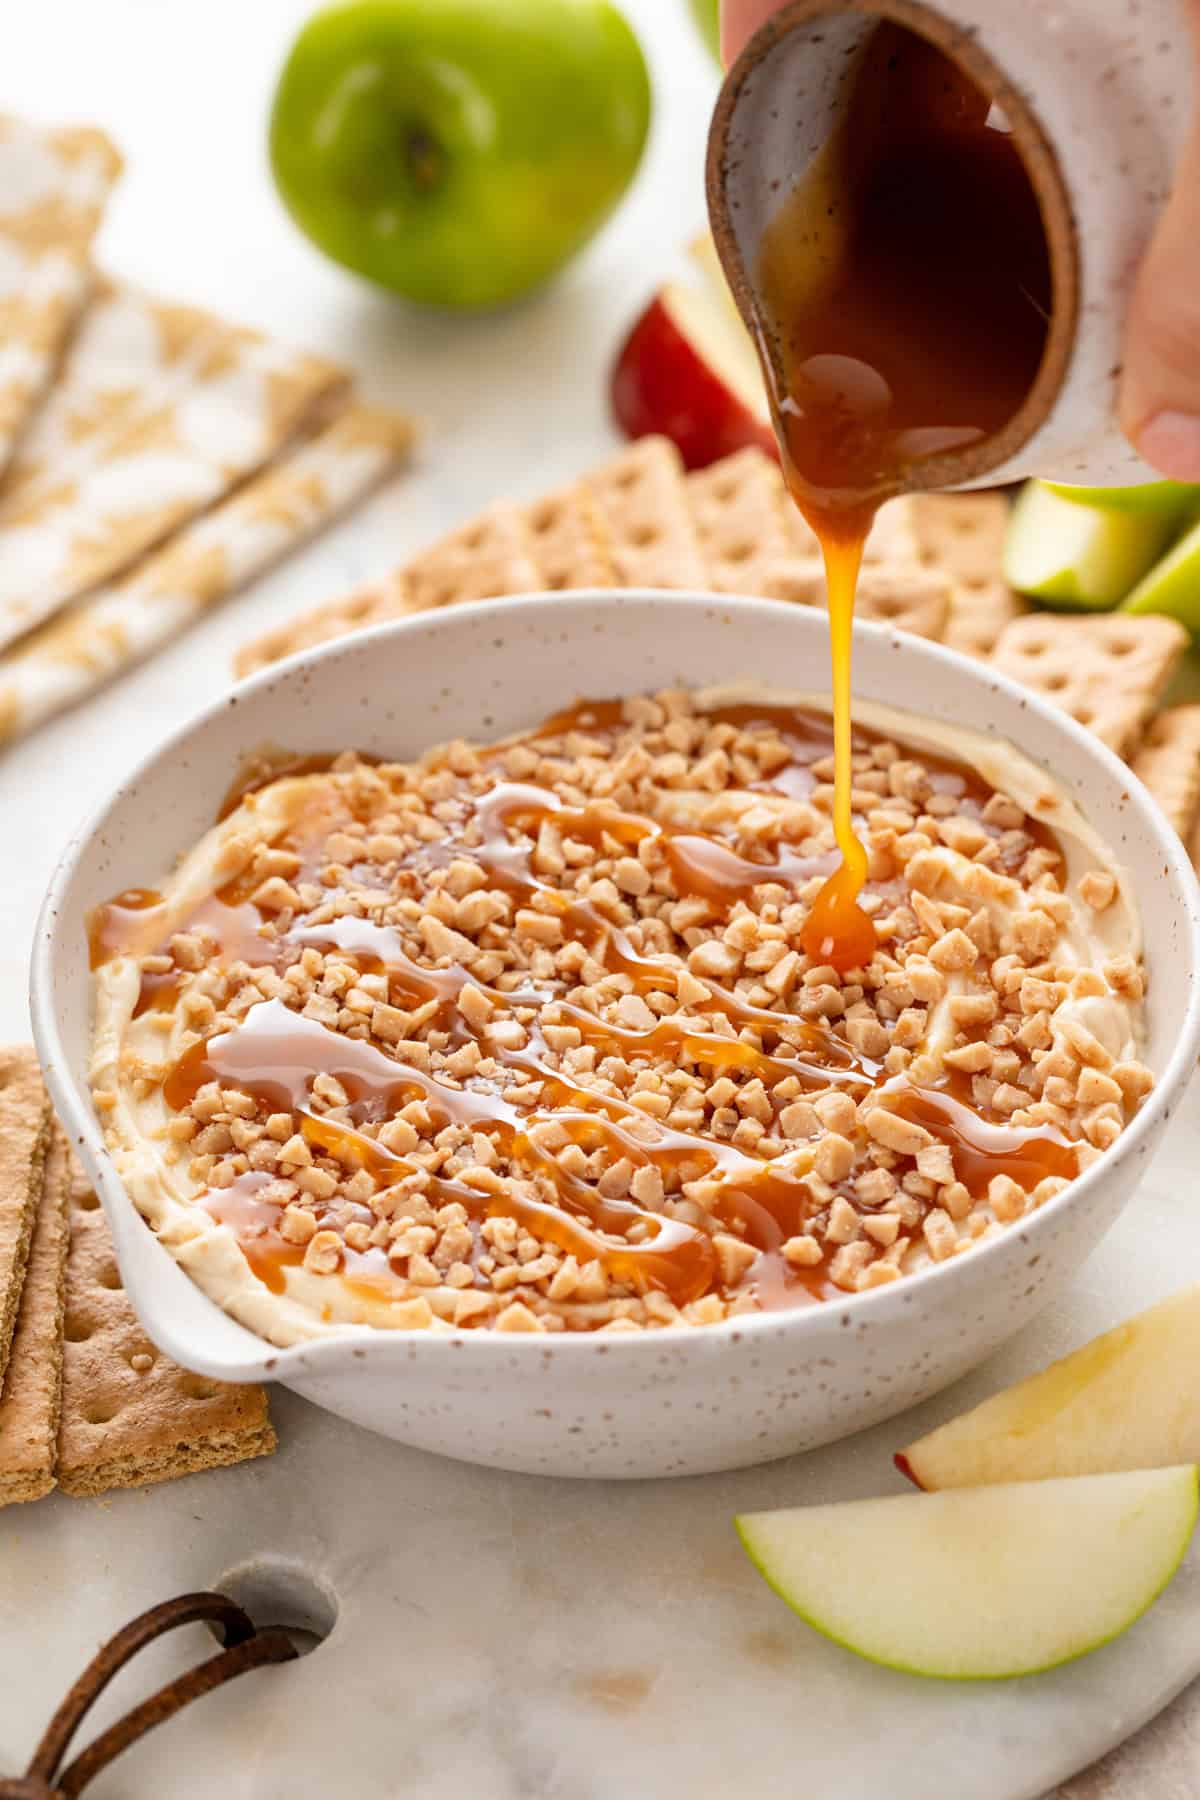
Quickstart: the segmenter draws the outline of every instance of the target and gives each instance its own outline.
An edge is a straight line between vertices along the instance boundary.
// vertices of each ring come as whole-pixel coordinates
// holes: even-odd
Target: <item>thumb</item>
[[[1200,123],[1193,129],[1177,170],[1173,191],[1138,275],[1127,324],[1124,366],[1119,402],[1120,427],[1146,461],[1166,477],[1185,482],[1200,482]]]

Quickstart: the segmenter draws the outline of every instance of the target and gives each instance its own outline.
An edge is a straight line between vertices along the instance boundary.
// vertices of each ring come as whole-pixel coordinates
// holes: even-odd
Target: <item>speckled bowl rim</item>
[[[547,601],[566,611],[660,600],[674,610],[697,606],[746,613],[747,627],[762,610],[814,616],[786,602],[698,590],[672,591],[669,598],[646,589],[539,592],[456,605],[451,611],[419,614],[379,625],[292,655],[246,679],[162,740],[73,834],[60,858],[39,912],[31,957],[30,1000],[35,1043],[53,1101],[76,1143],[87,1147],[132,1212],[137,1213],[108,1161],[87,1093],[73,1079],[54,1015],[57,920],[61,900],[109,815],[154,765],[178,755],[190,738],[227,710],[250,707],[255,696],[301,669],[312,675],[369,644],[465,626],[475,619],[503,626],[516,610]],[[1188,995],[1182,1028],[1152,1092],[1110,1151],[1059,1195],[1019,1223],[1024,1242],[1031,1246],[1066,1211],[1086,1207],[1091,1194],[1138,1154],[1147,1136],[1168,1118],[1200,1055],[1200,887],[1181,840],[1141,782],[1114,753],[1061,709],[996,670],[945,647],[874,622],[857,621],[855,642],[873,639],[903,653],[904,691],[889,698],[898,709],[922,716],[906,699],[919,684],[922,665],[940,666],[950,681],[963,683],[965,699],[976,687],[1003,694],[1073,745],[1104,779],[1116,783],[1155,838],[1186,911],[1187,930],[1179,935]],[[742,1315],[704,1326],[678,1325],[602,1338],[603,1348],[615,1356],[637,1357],[663,1342],[691,1343],[702,1356],[729,1344],[748,1344],[759,1334],[802,1334],[836,1311],[845,1325],[875,1323],[919,1301],[934,1307],[965,1267],[1003,1254],[1008,1232],[959,1257],[915,1272],[894,1284],[803,1308]],[[451,1349],[494,1343],[498,1353],[583,1357],[597,1348],[596,1333],[504,1333],[454,1328],[444,1332],[349,1325],[283,1350],[244,1327],[237,1327],[262,1353],[240,1359],[236,1378],[281,1380],[319,1372],[357,1358],[407,1354],[414,1342]],[[221,1319],[234,1324],[213,1301],[201,1296]],[[168,1267],[177,1267],[164,1246],[156,1246]],[[969,706],[957,721],[970,730]]]

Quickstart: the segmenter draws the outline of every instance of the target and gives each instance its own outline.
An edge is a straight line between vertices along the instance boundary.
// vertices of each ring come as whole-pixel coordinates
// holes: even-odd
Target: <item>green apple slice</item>
[[[1094,1650],[1121,1633],[1147,1609],[1176,1573],[1198,1516],[1197,1468],[1185,1467],[875,1499],[740,1516],[736,1525],[750,1558],[778,1594],[815,1629],[866,1659],[914,1674],[951,1679],[1004,1679],[1045,1670]]]
[[[1065,607],[1102,611],[1119,604],[1154,563],[1168,543],[1174,523],[1173,515],[1106,510],[1074,502],[1037,481],[1026,484],[1014,507],[1003,554],[1004,579],[1017,591]]]
[[[1160,613],[1176,618],[1195,635],[1200,635],[1200,523],[1196,523],[1138,583],[1123,604],[1122,609],[1134,613]]]
[[[1200,1462],[1200,1378],[1191,1379],[1188,1372],[1200,1369],[1200,1284],[1181,1291],[913,1443],[896,1455],[896,1465],[922,1488],[936,1490]]]
[[[1178,519],[1190,512],[1200,511],[1200,485],[1182,484],[1169,481],[1151,481],[1140,484],[1105,488],[1048,481],[1043,484],[1059,496],[1077,503],[1111,510],[1164,513]]]

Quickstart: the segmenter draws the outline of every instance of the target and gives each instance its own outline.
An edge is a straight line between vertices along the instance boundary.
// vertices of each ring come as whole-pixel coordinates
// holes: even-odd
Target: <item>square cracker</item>
[[[1170,707],[1152,719],[1141,743],[1129,760],[1133,771],[1149,789],[1172,825],[1185,839],[1189,837],[1200,813],[1200,703]]]
[[[496,504],[413,559],[392,577],[274,629],[243,647],[234,665],[241,676],[293,652],[413,611],[522,592],[638,585],[667,589],[691,586],[824,605],[825,574],[817,539],[791,501],[777,463],[763,451],[750,447],[686,477],[677,450],[665,437],[640,439],[597,470],[524,506]],[[990,647],[1001,626],[1024,607],[996,575],[1006,507],[998,495],[900,499],[882,509],[865,549],[857,615],[978,652]]]
[[[336,639],[403,613],[406,592],[403,571],[397,571],[383,581],[364,586],[274,627],[242,646],[234,660],[235,675],[241,679],[300,650]]]
[[[905,511],[921,563],[941,573],[949,587],[947,615],[943,640],[949,647],[973,656],[988,657],[1005,627],[1028,611],[1027,603],[1006,584],[1000,571],[1010,509],[1003,495],[997,492],[950,494],[918,494],[893,503],[884,513]]]
[[[43,1166],[51,1119],[50,1108],[33,1047],[21,1045],[0,1047],[0,1387],[4,1381],[37,1208],[42,1189]]]
[[[824,568],[819,540],[790,496],[776,459],[750,446],[686,477],[687,498],[701,546],[709,563],[709,583],[721,592],[770,593],[763,582],[800,580],[790,565],[814,577]],[[923,556],[906,501],[897,500],[880,508],[864,545],[863,568],[876,564],[894,567],[934,559]]]
[[[536,557],[534,538],[521,507],[499,502],[441,539],[386,578],[290,620],[244,645],[235,658],[235,673],[241,678],[286,656],[405,614],[444,607],[460,602],[537,591],[548,585]]]
[[[776,597],[780,574],[797,564],[816,581],[821,579],[821,554],[814,535],[806,545],[800,536],[807,528],[790,500],[777,464],[761,450],[748,448],[685,477],[686,498],[695,531],[708,565],[707,585],[719,592]]]
[[[522,510],[524,523],[543,588],[558,591],[573,589],[610,588],[618,585],[617,570],[610,551],[604,518],[585,481],[578,481],[527,504]]]
[[[674,444],[664,437],[644,437],[582,480],[597,509],[618,585],[658,588],[705,588],[708,584],[708,570],[689,508],[682,461]]]
[[[948,586],[936,570],[925,568],[914,562],[863,563],[855,597],[855,619],[876,621],[934,640],[941,638],[947,615]],[[827,598],[826,579],[822,564],[810,569],[798,561],[777,566],[767,596],[824,608]]]
[[[817,539],[792,502],[777,464],[761,450],[748,448],[687,477],[685,487],[695,529],[708,565],[708,585],[718,591],[778,598],[800,604],[824,606],[827,597],[824,564]],[[894,507],[883,508],[867,543],[856,602],[856,616],[884,622],[929,638],[939,638],[947,615],[948,587],[937,570],[921,566],[906,514]]]
[[[1157,705],[1188,642],[1188,632],[1176,621],[1160,615],[1135,616],[1116,614],[1081,617],[1036,613],[1012,621],[1003,631],[989,660],[994,667],[1058,704],[1122,756],[1131,751]]]
[[[305,646],[404,614],[445,607],[457,603],[539,590],[544,584],[542,570],[535,557],[533,541],[521,508],[501,501],[488,508],[431,545],[382,582],[322,609],[301,621],[286,654],[299,647],[294,637],[302,633]]]
[[[146,1336],[123,1289],[106,1220],[82,1171],[75,1167],[71,1181],[65,1306],[62,1403],[58,1448],[57,1484],[69,1494],[94,1495],[116,1487],[139,1487],[272,1452],[277,1442],[268,1417],[266,1393],[261,1387],[223,1384],[185,1371],[161,1354]]]
[[[65,1254],[67,1245],[67,1200],[70,1178],[69,1147],[60,1126],[54,1125],[46,1156],[42,1186],[6,1380],[0,1402],[0,1506],[40,1498],[54,1486],[61,1389]]]
[[[535,591],[543,586],[542,572],[535,556],[534,543],[521,507],[499,502],[444,537],[405,565],[403,576],[405,591],[405,610],[436,608],[460,602]]]
[[[283,657],[395,617],[465,601],[551,589],[613,587],[618,580],[601,509],[583,481],[522,506],[500,503],[488,509],[422,552],[388,578],[285,623],[245,645],[235,658],[235,672],[242,678]]]

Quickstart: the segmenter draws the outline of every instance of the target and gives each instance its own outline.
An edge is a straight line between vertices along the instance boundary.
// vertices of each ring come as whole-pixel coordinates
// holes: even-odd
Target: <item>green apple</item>
[[[1082,504],[1123,511],[1167,513],[1178,519],[1190,512],[1200,511],[1200,485],[1181,484],[1168,481],[1150,481],[1142,484],[1113,487],[1081,486],[1058,482],[1045,482],[1046,486],[1062,497]]]
[[[697,26],[707,43],[717,61],[721,61],[720,25],[719,20],[719,0],[689,0],[690,9]]]
[[[744,1547],[771,1587],[816,1630],[867,1659],[915,1674],[953,1679],[994,1679],[1034,1673],[1087,1654],[1122,1632],[1150,1606],[1178,1569],[1197,1521],[1197,1468],[1187,1466],[878,1499],[741,1516],[736,1522]]]
[[[1125,600],[1122,609],[1133,613],[1162,613],[1176,618],[1195,635],[1200,635],[1200,523],[1193,526],[1141,580]]]
[[[316,13],[297,37],[279,79],[271,112],[269,142],[273,174],[284,203],[298,226],[335,261],[417,302],[452,308],[490,307],[510,301],[548,279],[595,233],[625,192],[638,166],[649,127],[652,94],[642,49],[624,17],[606,0],[347,0]]]
[[[1200,1288],[1199,1284],[1174,1295],[911,1444],[896,1456],[897,1465],[922,1488],[936,1490],[1200,1462]]]
[[[1156,560],[1170,539],[1175,520],[1172,514],[1107,510],[1069,500],[1041,482],[1027,482],[1014,507],[1004,550],[1003,570],[1006,581],[1017,591],[1062,607],[1103,611],[1119,604]]]

